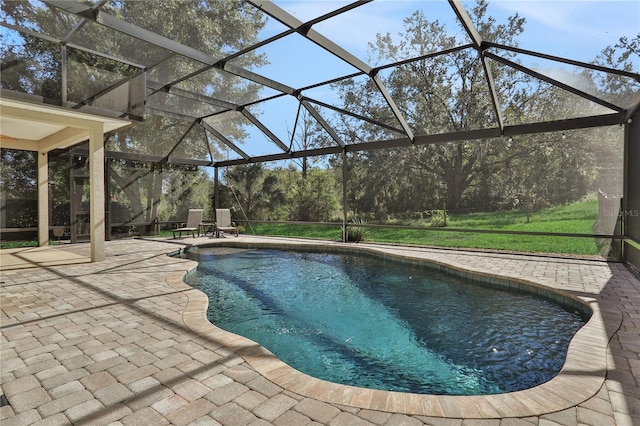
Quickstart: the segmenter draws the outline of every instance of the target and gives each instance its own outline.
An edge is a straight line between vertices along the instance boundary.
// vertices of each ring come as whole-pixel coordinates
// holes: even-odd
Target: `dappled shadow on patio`
[[[0,251],[0,270],[12,270],[39,267],[44,267],[82,263],[87,263],[91,261],[90,257],[77,254],[63,249],[56,246],[47,246],[45,247],[33,247],[2,249]]]
[[[283,374],[260,374],[273,368],[272,354],[255,344],[217,329],[205,320],[206,296],[186,285],[181,279],[196,263],[166,255],[194,243],[259,246],[271,243],[301,245],[322,243],[279,238],[272,239],[242,236],[238,239],[130,240],[108,242],[106,262],[53,266],[2,272],[2,392],[10,403],[0,409],[2,421],[27,423],[40,417],[77,424],[97,424],[138,419],[179,424],[200,419],[229,424],[231,418],[272,423],[303,417],[325,424],[336,418],[364,421],[375,413],[378,425],[397,420],[404,410],[393,411],[396,400],[386,396],[369,410],[326,403],[317,381],[304,377],[288,378]],[[621,264],[570,259],[545,259],[532,256],[505,255],[372,245],[385,250],[494,274],[532,280],[593,301],[601,307],[606,335],[612,335],[606,372],[566,365],[566,374],[588,380],[606,375],[605,384],[595,396],[565,410],[527,418],[535,424],[543,419],[564,424],[590,423],[587,419],[603,420],[598,424],[631,424],[638,419],[638,384],[632,368],[638,354],[638,329],[634,326],[632,306],[640,299],[640,282]],[[446,397],[424,399],[464,413],[465,405]],[[310,405],[332,415],[314,420],[309,409]],[[435,417],[412,416],[422,423],[433,424]],[[88,245],[68,247],[79,255]],[[301,392],[286,391],[287,385],[296,385]],[[510,395],[502,395],[501,401],[509,401]]]

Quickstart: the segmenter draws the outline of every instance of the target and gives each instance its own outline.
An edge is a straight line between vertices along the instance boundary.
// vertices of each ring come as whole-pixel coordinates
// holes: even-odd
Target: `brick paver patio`
[[[605,334],[611,338],[603,367],[584,376],[585,383],[600,383],[592,392],[567,383],[566,393],[517,398],[506,394],[485,407],[480,399],[433,399],[447,413],[454,408],[464,415],[442,417],[406,413],[415,399],[404,394],[390,395],[381,409],[363,408],[355,392],[341,404],[327,402],[344,398],[304,383],[298,383],[258,360],[260,351],[216,329],[204,320],[203,295],[182,282],[183,275],[196,263],[166,255],[191,243],[240,244],[276,241],[283,246],[288,240],[242,236],[230,239],[126,240],[107,242],[107,261],[1,271],[1,395],[0,422],[1,426],[38,424],[207,425],[434,425],[443,426],[466,425],[562,425],[625,426],[640,425],[640,281],[621,264],[595,261],[382,246],[376,249],[424,258],[462,268],[515,279],[524,279],[594,301],[603,311]],[[88,244],[61,246],[79,257],[88,255]],[[574,398],[580,403],[557,410],[552,407]],[[499,414],[515,410],[538,413],[506,417]],[[577,366],[588,372],[589,355]],[[388,410],[400,403],[405,410]],[[594,348],[594,361],[599,348]]]

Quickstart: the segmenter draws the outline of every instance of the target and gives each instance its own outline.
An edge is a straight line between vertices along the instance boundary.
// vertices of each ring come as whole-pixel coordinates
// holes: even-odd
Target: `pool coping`
[[[565,362],[560,372],[547,382],[529,389],[508,393],[478,396],[459,396],[416,394],[362,388],[330,382],[307,375],[286,364],[268,350],[252,340],[223,330],[210,323],[206,317],[208,298],[204,293],[186,284],[183,280],[189,272],[173,272],[167,282],[174,288],[184,290],[188,288],[188,303],[183,314],[184,324],[195,332],[219,342],[240,356],[264,377],[286,390],[329,403],[364,409],[432,417],[489,419],[536,416],[564,410],[578,405],[596,395],[604,384],[607,370],[608,343],[622,323],[622,314],[618,309],[592,296],[576,295],[566,291],[550,287],[533,279],[476,271],[454,262],[430,259],[416,251],[412,254],[402,253],[403,249],[373,244],[355,244],[306,241],[251,242],[224,240],[195,244],[201,246],[258,249],[321,249],[331,252],[354,253],[366,253],[413,263],[425,263],[463,275],[481,276],[483,281],[502,286],[526,286],[544,293],[547,297],[555,295],[581,302],[592,310],[591,318],[575,335],[569,345]],[[191,271],[198,266],[194,261]]]

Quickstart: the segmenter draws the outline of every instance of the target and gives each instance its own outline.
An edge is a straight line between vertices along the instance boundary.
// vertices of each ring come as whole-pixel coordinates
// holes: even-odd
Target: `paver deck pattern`
[[[448,426],[461,425],[502,426],[551,425],[640,426],[640,282],[623,264],[600,261],[387,246],[361,245],[394,254],[423,258],[462,269],[531,282],[589,301],[601,311],[601,326],[604,330],[606,348],[581,344],[569,368],[581,372],[558,381],[564,388],[544,388],[550,391],[498,395],[489,400],[478,397],[441,397],[354,390],[332,387],[303,375],[291,376],[291,369],[277,365],[265,350],[219,330],[206,321],[202,293],[185,285],[182,278],[197,265],[191,261],[166,255],[193,243],[234,244],[288,243],[297,244],[317,244],[292,240],[242,236],[233,239],[187,238],[176,240],[125,240],[106,242],[107,260],[97,263],[80,263],[55,266],[48,262],[28,269],[1,270],[0,365],[1,425],[57,424],[178,425],[425,425]],[[87,244],[65,245],[64,250],[85,259],[90,248]],[[418,403],[423,414],[411,414]],[[593,342],[603,341],[601,335],[593,334]]]

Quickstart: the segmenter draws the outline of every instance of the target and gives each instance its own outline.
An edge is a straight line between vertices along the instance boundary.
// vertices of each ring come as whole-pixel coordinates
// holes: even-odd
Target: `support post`
[[[90,180],[90,222],[91,260],[93,262],[105,261],[105,200],[104,169],[104,150],[103,127],[102,123],[97,123],[90,129],[89,142],[89,158]]]
[[[633,266],[636,271],[640,271],[640,227],[640,187],[637,182],[640,182],[640,167],[637,166],[640,162],[640,113],[636,112],[625,124],[624,187],[624,192],[621,216],[623,220],[622,235],[627,238],[622,242],[622,256],[624,261]]]
[[[66,44],[61,44],[61,63],[60,67],[61,71],[61,105],[66,108],[68,99],[68,61],[67,48]]]
[[[214,210],[219,208],[219,169],[216,165],[216,167],[214,167]]]
[[[38,161],[37,159],[38,171],[37,179],[38,185],[38,195],[37,199],[38,205],[38,246],[42,247],[48,245],[49,239],[49,212],[48,173],[48,157],[47,152],[41,151],[37,153]]]
[[[152,219],[154,222],[154,234],[158,236],[160,231],[159,218],[159,212],[162,194],[163,170],[162,164],[156,163],[154,169],[153,178],[155,182],[154,186],[153,203],[153,207]]]
[[[110,241],[112,237],[112,233],[111,224],[113,220],[112,217],[112,208],[110,199],[111,193],[111,175],[110,177],[111,169],[110,160],[105,158],[104,176],[104,180],[105,188],[104,186],[105,202],[105,240]]]
[[[343,178],[343,227],[342,238],[343,242],[347,242],[348,237],[347,222],[347,217],[348,213],[347,206],[347,180],[348,176],[347,165],[347,153],[345,148],[342,152]]]

